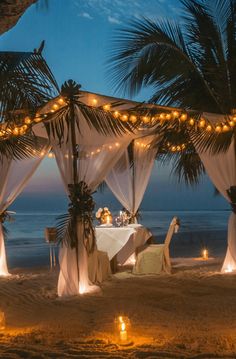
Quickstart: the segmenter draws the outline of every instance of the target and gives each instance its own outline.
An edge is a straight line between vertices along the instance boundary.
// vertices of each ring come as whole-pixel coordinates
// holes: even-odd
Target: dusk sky
[[[42,40],[47,41],[43,54],[60,86],[66,80],[71,78],[81,84],[83,89],[108,95],[121,95],[118,93],[114,93],[106,80],[105,71],[105,63],[108,58],[108,51],[114,30],[125,24],[131,19],[143,16],[154,18],[168,17],[172,19],[177,19],[180,12],[179,0],[49,0],[49,6],[47,10],[32,6],[23,16],[16,26],[8,32],[0,37],[0,43],[1,51],[30,51],[39,46]],[[229,208],[222,198],[213,196],[213,187],[206,178],[196,189],[186,189],[185,185],[177,185],[174,179],[170,177],[170,168],[161,168],[156,165],[142,205],[143,209],[169,210],[174,209],[216,209]],[[63,211],[66,207],[66,198],[58,170],[55,161],[51,159],[46,159],[36,173],[21,196],[12,207],[18,210],[54,210]],[[102,195],[96,195],[96,201],[98,205],[109,205],[114,208],[119,206],[111,194],[107,191]],[[135,99],[144,101],[149,99],[150,89],[146,89]]]

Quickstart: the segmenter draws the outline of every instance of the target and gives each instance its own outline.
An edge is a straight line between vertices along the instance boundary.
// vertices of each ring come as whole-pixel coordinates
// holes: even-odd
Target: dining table
[[[118,227],[103,225],[97,226],[95,229],[96,240],[98,249],[107,253],[110,261],[116,256],[116,262],[122,265],[134,254],[137,248],[143,245],[152,237],[152,233],[144,226],[140,224],[128,224],[130,225]]]

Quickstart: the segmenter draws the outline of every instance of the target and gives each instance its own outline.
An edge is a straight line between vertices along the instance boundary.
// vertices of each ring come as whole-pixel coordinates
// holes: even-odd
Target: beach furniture
[[[162,272],[171,273],[171,265],[169,253],[169,245],[173,235],[178,230],[179,222],[178,218],[174,217],[171,222],[164,242],[163,244],[155,244],[147,245],[140,247],[136,253],[136,260],[135,264],[133,268],[133,274],[158,274]]]
[[[96,247],[95,249],[88,257],[88,272],[89,280],[93,283],[101,283],[109,277],[111,273],[110,263],[109,258],[106,252],[98,250]]]

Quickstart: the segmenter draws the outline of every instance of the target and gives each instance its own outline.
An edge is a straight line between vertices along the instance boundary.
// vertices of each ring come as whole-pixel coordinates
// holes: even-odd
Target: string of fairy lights
[[[181,110],[162,109],[164,111],[151,116],[147,115],[140,115],[139,111],[129,110],[113,110],[112,103],[99,104],[99,98],[93,98],[88,105],[94,108],[98,108],[109,112],[117,121],[128,122],[134,125],[137,123],[146,127],[149,125],[152,126],[159,122],[174,121],[184,122],[189,127],[210,133],[215,133],[219,134],[232,131],[236,123],[236,114],[232,115],[227,115],[224,120],[220,122],[212,123],[207,119],[201,116],[197,118],[192,117],[188,112]],[[14,123],[0,125],[0,140],[4,140],[9,138],[12,136],[20,136],[24,135],[31,130],[34,125],[47,119],[48,115],[55,112],[66,105],[66,100],[62,97],[57,98],[49,104],[49,109],[47,113],[36,113],[36,115],[31,117],[27,116],[22,120],[16,124]],[[187,144],[184,143],[176,145],[169,143],[167,143],[168,150],[172,151],[172,152],[185,150]],[[94,155],[96,151],[102,150],[98,148],[97,150],[91,151],[90,155]],[[48,156],[52,158],[54,156],[51,151]]]

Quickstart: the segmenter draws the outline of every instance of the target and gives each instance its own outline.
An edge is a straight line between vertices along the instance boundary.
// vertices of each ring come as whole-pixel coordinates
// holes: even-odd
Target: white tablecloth
[[[146,241],[153,235],[145,227],[139,224],[134,224],[124,227],[96,227],[95,231],[96,233],[97,248],[102,251],[107,252],[110,261],[116,254],[118,263],[124,264],[129,257],[134,253],[136,248],[146,243]]]

